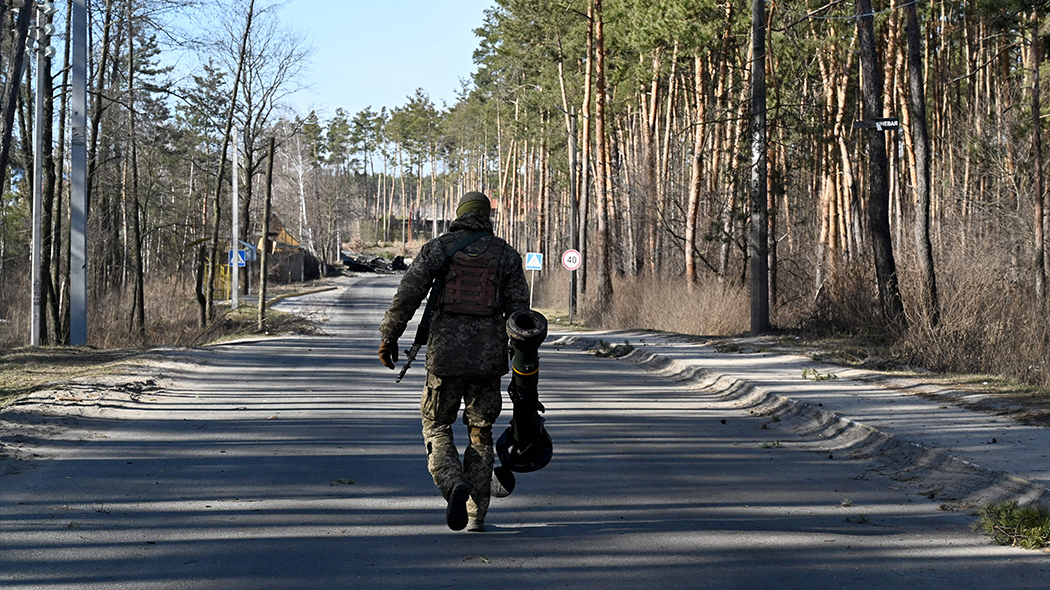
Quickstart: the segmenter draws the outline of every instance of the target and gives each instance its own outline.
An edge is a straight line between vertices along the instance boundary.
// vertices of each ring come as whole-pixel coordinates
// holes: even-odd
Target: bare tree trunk
[[[101,52],[96,75],[93,105],[90,120],[90,139],[88,148],[87,195],[87,203],[88,215],[93,210],[97,210],[100,229],[105,238],[101,260],[95,267],[101,272],[94,273],[95,284],[108,284],[111,277],[117,266],[115,241],[109,238],[117,233],[109,191],[102,191],[99,205],[93,206],[94,186],[97,182],[99,138],[102,115],[109,104],[105,99],[104,92],[113,49],[111,45],[113,22],[113,0],[105,0],[105,11],[103,19],[103,32]]]
[[[409,224],[408,213],[407,194],[405,182],[405,168],[402,161],[401,148],[399,143],[397,152],[398,166],[400,170],[401,200],[402,232],[402,246],[407,245],[408,239]]]
[[[893,324],[904,325],[905,320],[896,267],[892,249],[892,241],[889,227],[887,161],[885,138],[880,130],[873,128],[867,131],[869,162],[869,230],[874,256],[876,273],[883,313],[886,319]],[[862,71],[863,112],[866,120],[873,121],[883,115],[882,78],[877,72],[878,58],[875,42],[872,10],[870,0],[857,0],[856,7]]]
[[[58,318],[54,327],[56,344],[69,344],[70,316],[69,282],[71,251],[71,242],[69,238],[64,238],[63,221],[66,214],[63,199],[65,147],[65,133],[67,117],[69,111],[70,91],[69,78],[71,71],[71,45],[72,35],[66,34],[65,39],[62,84],[62,106],[59,118],[58,144],[55,157],[56,175],[58,180],[56,209],[58,213],[55,217],[53,234],[56,241],[53,249],[52,284],[56,286],[58,298]],[[72,15],[75,10],[69,9],[66,15],[66,31],[72,31]]]
[[[41,269],[40,267],[42,303],[47,313],[41,315],[42,324],[40,332],[49,344],[58,344],[61,338],[59,308],[56,285],[52,273],[52,263],[55,239],[61,242],[60,234],[56,236],[53,230],[57,182],[53,146],[54,140],[53,124],[54,116],[54,93],[51,58],[45,58],[41,92],[43,99],[42,143],[40,147],[43,167],[42,220]]]
[[[275,146],[275,139],[271,137],[268,144],[268,154],[262,225],[262,246],[260,254],[260,273],[257,330],[262,333],[265,328],[265,314],[268,280],[267,274],[271,245],[269,236],[271,211],[271,200],[273,165]]]
[[[14,51],[11,57],[3,96],[0,102],[0,191],[5,186],[8,161],[16,107],[21,89],[21,74],[24,64],[26,45],[31,15],[35,2],[24,1],[17,13],[16,27],[12,44]]]
[[[752,87],[751,116],[752,151],[750,189],[751,204],[750,219],[750,286],[751,334],[756,335],[769,331],[768,235],[767,194],[768,172],[767,168],[766,103],[767,99],[765,73],[766,61],[765,38],[766,31],[765,16],[765,0],[752,0],[752,50],[751,83]]]
[[[593,0],[594,8],[595,50],[595,85],[596,99],[595,128],[597,160],[596,179],[597,225],[596,235],[597,261],[597,287],[596,302],[598,310],[605,310],[612,302],[613,293],[611,272],[610,223],[609,201],[610,183],[608,140],[606,129],[606,98],[604,36],[602,14],[602,0]]]
[[[1046,304],[1046,275],[1044,229],[1044,182],[1041,131],[1040,74],[1039,70],[1043,57],[1042,39],[1039,30],[1040,19],[1037,10],[1032,16],[1033,21],[1031,51],[1032,70],[1033,74],[1031,104],[1033,123],[1033,159],[1035,200],[1034,205],[1034,242],[1035,290],[1037,308],[1045,314]]]
[[[581,293],[586,293],[591,254],[588,236],[589,230],[591,158],[591,123],[592,81],[594,70],[594,24],[595,16],[594,3],[590,2],[588,6],[587,58],[585,68],[583,100],[581,107],[581,116],[583,123],[581,143],[582,149],[581,157],[580,206],[579,238],[581,257],[583,261],[579,275],[579,287]]]
[[[909,76],[909,104],[912,152],[914,159],[915,187],[915,200],[914,239],[922,284],[923,306],[933,325],[939,324],[939,302],[930,235],[930,157],[923,73],[922,69],[919,25],[915,5],[910,3],[904,7],[906,19],[906,33],[908,48],[907,60]]]
[[[203,331],[207,326],[208,320],[206,312],[206,297],[204,291],[204,285],[207,262],[207,248],[203,243],[198,247],[197,254],[195,281],[195,293],[199,306],[199,312],[198,316],[199,326]]]
[[[690,287],[697,281],[696,256],[697,248],[696,244],[697,226],[701,190],[705,132],[704,119],[705,100],[703,89],[704,65],[700,50],[697,49],[694,56],[694,99],[693,146],[691,161],[684,235],[684,255],[685,277]]]
[[[436,187],[437,174],[436,171],[436,160],[434,154],[434,147],[432,142],[430,146],[429,156],[431,167],[431,187],[432,219],[432,237],[435,238],[439,236],[438,215],[439,208]],[[367,186],[366,188],[366,203],[367,201]]]
[[[129,1],[127,9],[128,77],[128,124],[130,145],[128,155],[131,174],[131,219],[133,266],[134,279],[131,330],[141,335],[145,334],[144,293],[144,268],[142,251],[141,212],[138,189],[137,145],[135,112],[134,67],[133,3]]]
[[[242,36],[237,68],[231,96],[223,138],[215,192],[213,223],[210,250],[210,262],[206,287],[206,314],[209,319],[214,317],[214,292],[215,274],[218,267],[218,259],[219,235],[221,219],[221,208],[220,199],[222,194],[224,171],[226,166],[230,136],[233,126],[233,118],[237,100],[237,95],[244,64],[248,38],[250,34],[254,11],[255,0],[251,0],[249,6],[245,28]],[[247,159],[251,154],[246,154]]]
[[[666,223],[668,202],[668,189],[672,131],[675,110],[674,105],[677,95],[678,81],[677,68],[678,42],[673,47],[671,66],[668,81],[668,89],[665,100],[665,115],[662,144],[656,178],[657,206],[657,214],[653,222],[652,237],[652,255],[654,263],[654,275],[659,276],[661,272],[664,254],[663,235]]]
[[[653,52],[650,85],[648,96],[643,92],[640,98],[641,114],[640,129],[640,163],[641,171],[640,186],[644,201],[648,202],[656,196],[656,161],[657,143],[656,126],[658,118],[660,92],[659,76],[661,64],[661,51],[658,47]],[[656,272],[655,242],[658,229],[657,214],[650,209],[647,216],[643,216],[639,229],[640,234],[637,239],[639,244],[646,243],[650,254],[646,262],[640,247],[636,249],[636,271],[640,274],[646,266],[650,276],[655,276]],[[639,59],[645,59],[641,54]]]
[[[548,221],[549,207],[549,197],[546,179],[547,161],[547,155],[546,134],[544,133],[541,141],[539,159],[538,216],[536,243],[539,252],[546,252],[549,257],[553,254],[545,245],[550,243],[547,239],[549,232]]]

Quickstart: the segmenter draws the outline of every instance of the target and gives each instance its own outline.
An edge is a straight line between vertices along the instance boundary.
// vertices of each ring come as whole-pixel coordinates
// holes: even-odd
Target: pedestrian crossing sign
[[[228,250],[229,258],[229,265],[231,266],[246,267],[246,250],[238,250],[235,255],[233,250]]]
[[[526,254],[525,265],[525,269],[536,271],[542,270],[543,262],[543,253],[536,253],[530,252]]]

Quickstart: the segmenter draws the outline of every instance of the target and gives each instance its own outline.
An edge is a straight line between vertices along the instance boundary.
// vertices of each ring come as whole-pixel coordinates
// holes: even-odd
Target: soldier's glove
[[[378,350],[378,355],[382,364],[392,370],[396,368],[395,364],[398,360],[398,347],[396,341],[382,341]]]

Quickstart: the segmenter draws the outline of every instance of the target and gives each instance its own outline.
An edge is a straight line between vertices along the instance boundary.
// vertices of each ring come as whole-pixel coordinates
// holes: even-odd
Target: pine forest
[[[780,335],[821,334],[880,340],[894,361],[933,370],[993,374],[1050,387],[1046,246],[1043,75],[1048,3],[1034,0],[796,0],[494,0],[477,35],[473,72],[451,104],[436,104],[422,87],[398,105],[373,105],[354,114],[337,106],[297,113],[284,99],[307,83],[310,40],[283,25],[273,3],[253,0],[93,0],[88,3],[87,123],[89,344],[102,347],[187,343],[221,315],[229,297],[226,258],[235,214],[242,243],[259,244],[272,190],[272,225],[304,251],[308,277],[329,275],[347,251],[411,258],[426,239],[447,230],[460,195],[478,189],[493,198],[495,230],[519,251],[546,253],[546,267],[537,277],[535,308],[564,311],[570,303],[570,273],[558,264],[563,251],[575,247],[584,259],[577,278],[579,316],[589,327],[651,329],[710,337],[751,331],[755,289],[767,290],[769,330]],[[0,3],[2,115],[0,122],[0,347],[29,344],[33,158],[43,161],[42,332],[49,346],[69,343],[70,1],[45,17],[33,0]],[[54,56],[38,57],[31,40],[43,17],[53,26]],[[239,271],[241,292],[256,288],[258,263]],[[235,174],[240,206],[230,210]]]

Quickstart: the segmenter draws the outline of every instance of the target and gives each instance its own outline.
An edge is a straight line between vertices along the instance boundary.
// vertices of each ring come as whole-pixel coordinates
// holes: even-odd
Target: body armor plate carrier
[[[481,316],[493,315],[499,308],[497,281],[497,272],[505,241],[493,238],[486,250],[476,255],[470,255],[463,251],[456,252],[452,258],[452,263],[446,280],[442,301],[443,310],[447,313]]]

